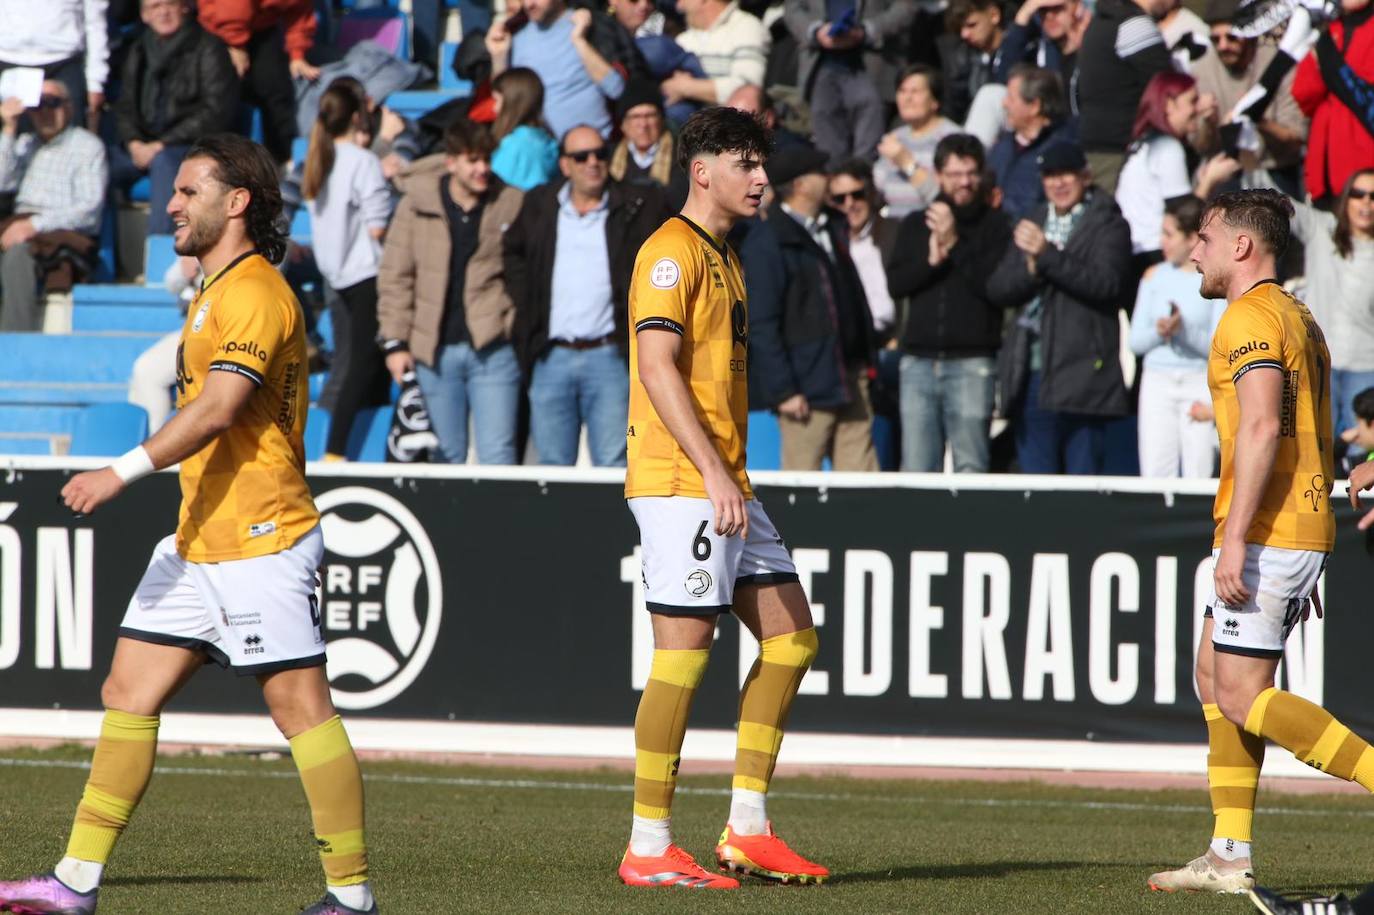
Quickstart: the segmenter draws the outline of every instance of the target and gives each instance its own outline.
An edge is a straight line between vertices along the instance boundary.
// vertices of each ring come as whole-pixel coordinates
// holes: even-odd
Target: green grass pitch
[[[368,826],[373,874],[382,910],[390,915],[577,912],[963,913],[1252,913],[1244,898],[1150,894],[1143,883],[1150,872],[1200,854],[1211,828],[1205,793],[1089,790],[1028,783],[1004,784],[790,777],[776,779],[769,811],[793,846],[832,867],[833,882],[818,888],[779,887],[751,881],[735,893],[625,889],[614,877],[630,819],[629,776],[616,772],[551,772],[368,761]],[[101,915],[129,913],[293,912],[322,893],[305,801],[289,759],[184,756],[161,759],[150,790],[115,854],[101,897]],[[1374,877],[1374,802],[1359,796],[1303,797],[1262,792],[1257,830],[1261,882],[1288,890],[1355,892]],[[88,750],[68,748],[50,751],[0,750],[0,870],[6,877],[50,869],[59,855],[84,781]],[[679,842],[707,862],[728,807],[728,775],[692,776],[687,762],[673,821]]]

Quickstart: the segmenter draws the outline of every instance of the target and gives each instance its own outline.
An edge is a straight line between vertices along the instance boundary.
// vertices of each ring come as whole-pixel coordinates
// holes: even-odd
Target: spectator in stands
[[[896,107],[901,126],[883,136],[877,148],[879,156],[874,168],[875,184],[887,202],[889,215],[897,220],[914,211],[926,208],[939,192],[940,187],[934,172],[934,153],[937,145],[944,137],[960,132],[959,126],[941,115],[941,81],[938,71],[923,64],[914,64],[902,71],[897,80]]]
[[[1167,12],[1171,0],[1098,0],[1083,39],[1078,58],[1079,136],[1097,186],[1113,194],[1131,137],[1136,108],[1151,77],[1172,70],[1172,62],[1156,20]]]
[[[766,127],[773,133],[774,151],[793,146],[810,146],[806,138],[790,129],[781,122],[773,99],[769,93],[759,86],[751,84],[745,84],[736,89],[726,101],[725,105],[760,117]]]
[[[915,0],[889,0],[885,3],[862,0],[796,0],[785,5],[784,22],[799,46],[798,83],[810,108],[816,146],[829,156],[832,168],[851,158],[871,159],[887,122],[886,106],[891,103],[895,89],[895,76],[901,59],[902,41],[916,17]]]
[[[1368,0],[1342,0],[1342,17],[1328,27],[1313,50],[1299,63],[1291,90],[1304,115],[1311,119],[1304,172],[1307,192],[1314,202],[1323,202],[1337,195],[1354,172],[1374,162],[1374,113],[1369,104],[1374,78],[1374,28],[1369,25],[1374,9]]]
[[[1025,473],[1098,474],[1104,467],[1106,426],[1110,419],[1127,414],[1129,403],[1120,363],[1120,308],[1131,278],[1130,230],[1110,193],[1093,185],[1086,156],[1078,145],[1058,144],[1042,152],[1040,163],[1047,203],[1014,226],[1011,244],[988,283],[988,296],[999,305],[1021,309],[998,364],[1002,411],[1011,417],[1020,469]]]
[[[108,0],[47,0],[38,4],[24,0],[0,0],[0,67],[0,71],[15,67],[43,68],[46,76],[63,83],[72,106],[71,123],[97,129],[99,113],[104,106],[106,84],[109,73],[109,46],[107,16]]]
[[[832,172],[829,184],[829,206],[844,215],[847,224],[849,253],[860,276],[873,325],[875,346],[881,350],[894,343],[897,319],[895,306],[889,290],[885,265],[895,252],[899,221],[881,214],[883,200],[874,183],[872,167],[860,159],[854,159]]]
[[[898,316],[888,285],[885,265],[895,252],[899,221],[882,215],[883,200],[874,183],[872,167],[865,160],[855,159],[841,166],[830,177],[830,206],[844,215],[847,223],[850,255],[859,274],[872,320],[876,365],[870,381],[870,400],[877,424],[880,416],[894,434],[873,436],[875,451],[881,470],[897,470],[900,465],[900,439],[896,431],[899,423],[900,351],[897,344]]]
[[[558,144],[543,121],[544,89],[538,76],[531,68],[515,67],[505,71],[492,82],[492,96],[495,103],[496,119],[492,126],[492,135],[497,145],[491,161],[492,172],[505,183],[525,191],[544,183],[556,172],[558,165]]]
[[[1012,68],[1003,102],[1008,126],[989,153],[988,160],[1003,195],[1002,207],[1012,219],[1019,219],[1045,200],[1038,167],[1038,155],[1045,149],[1058,142],[1071,142],[1074,134],[1073,126],[1067,119],[1062,82],[1056,72],[1026,63]]]
[[[1059,73],[1068,111],[1076,114],[1077,82],[1077,55],[1092,14],[1082,0],[1024,0],[1006,30],[1003,40],[998,80],[1009,83],[1012,69],[1023,62]]]
[[[951,449],[954,472],[987,472],[989,465],[989,438],[996,376],[995,358],[1001,343],[1003,310],[989,298],[985,285],[1011,239],[1009,219],[988,204],[983,180],[985,157],[982,145],[970,134],[951,134],[940,141],[933,160],[941,192],[926,210],[911,213],[902,220],[893,252],[886,264],[891,296],[906,303],[901,341],[901,380],[902,470],[933,473],[943,469],[946,444]]]
[[[517,464],[516,431],[521,375],[510,336],[516,306],[507,290],[501,236],[518,214],[524,194],[492,177],[489,159],[494,146],[486,127],[458,118],[445,129],[445,155],[418,160],[400,180],[404,192],[386,237],[379,277],[378,319],[388,370],[397,382],[413,368],[420,383],[443,462],[462,463],[467,461],[469,416],[471,412],[478,462],[485,464]]]
[[[677,37],[679,45],[698,59],[706,75],[697,78],[680,69],[660,84],[667,104],[671,105],[681,100],[690,100],[709,105],[724,104],[735,90],[745,84],[762,86],[772,37],[758,18],[740,9],[738,0],[677,0],[677,7],[685,17],[688,28]]]
[[[611,179],[630,184],[657,184],[665,193],[670,207],[674,212],[685,202],[688,190],[687,174],[676,163],[676,139],[666,128],[662,97],[657,85],[651,82],[631,83],[616,103],[616,116],[622,138],[613,150],[609,168]]]
[[[278,163],[290,161],[291,143],[296,134],[293,78],[313,80],[319,77],[319,69],[305,60],[314,43],[315,15],[312,0],[199,0],[197,5],[199,24],[228,45],[231,62],[242,83],[241,97],[244,102],[259,107],[262,119],[263,144]]]
[[[174,407],[172,388],[176,380],[176,354],[181,338],[181,328],[166,334],[137,357],[132,367],[127,399],[129,403],[143,408],[147,414],[149,435],[155,432],[166,422]],[[203,278],[198,259],[183,255],[170,263],[162,278],[165,288],[177,298],[183,317]]]
[[[969,118],[974,99],[983,85],[996,83],[1003,37],[1002,10],[997,0],[952,0],[946,15],[948,34],[940,37],[943,81],[942,109],[945,115],[956,122],[963,123]]]
[[[0,224],[0,331],[38,331],[42,326],[40,286],[56,263],[40,257],[40,248],[52,248],[54,243],[93,252],[100,227],[108,174],[105,147],[93,133],[72,123],[73,106],[66,84],[56,79],[45,79],[37,108],[27,110],[33,131],[19,136],[19,121],[26,111],[23,101],[11,96],[0,101],[0,193],[15,193],[13,215]]]
[[[350,431],[359,408],[368,402],[386,401],[390,380],[377,346],[377,275],[381,259],[381,244],[392,209],[392,197],[378,158],[366,148],[372,139],[365,129],[366,110],[362,99],[350,86],[330,86],[321,97],[320,108],[309,142],[300,190],[311,216],[312,246],[320,273],[344,303],[349,323],[336,331],[348,337],[348,366],[331,415],[325,460],[345,460]]]
[[[1272,43],[1238,36],[1231,30],[1239,0],[1209,0],[1204,17],[1210,31],[1210,50],[1190,68],[1202,97],[1215,99],[1215,104],[1204,107],[1196,144],[1199,152],[1209,156],[1224,150],[1217,128],[1218,117],[1228,115],[1259,79],[1278,51]],[[1291,93],[1296,73],[1294,68],[1281,80],[1262,116],[1255,121],[1259,145],[1251,171],[1257,167],[1263,173],[1250,175],[1246,183],[1250,186],[1275,185],[1291,196],[1303,196],[1298,171],[1308,127],[1307,119]]]
[[[530,191],[505,238],[505,273],[516,310],[514,345],[530,381],[530,434],[542,464],[571,466],[577,461],[581,428],[585,425],[592,462],[597,466],[625,466],[628,397],[628,295],[635,258],[643,243],[670,214],[663,191],[651,182],[631,185],[610,180],[610,149],[594,127],[575,127],[564,138],[558,164],[563,177]]]
[[[605,136],[609,136],[612,125],[606,102],[618,98],[625,88],[626,78],[591,41],[592,11],[585,9],[569,9],[564,0],[525,0],[519,13],[495,21],[486,36],[486,44],[492,60],[492,75],[498,76],[510,67],[527,67],[538,75],[545,90],[543,117],[553,136],[561,136],[574,126],[585,123],[595,127]],[[507,23],[522,24],[513,34]]]
[[[860,276],[849,253],[847,224],[842,214],[828,207],[827,154],[814,148],[796,147],[774,152],[765,166],[778,201],[768,217],[750,230],[739,250],[749,297],[750,383],[759,394],[759,404],[775,410],[779,419],[783,470],[820,470],[826,457],[836,471],[878,471],[872,436],[872,414],[868,391],[868,369],[874,362],[873,327]]]
[[[1197,240],[1204,203],[1190,194],[1170,201],[1163,219],[1159,246],[1165,259],[1147,271],[1140,284],[1132,316],[1129,343],[1134,353],[1141,358],[1138,439],[1140,475],[1147,478],[1212,477],[1218,440],[1210,412],[1207,364],[1213,334],[1226,304],[1224,299],[1206,300],[1200,294],[1201,276],[1188,259]]]
[[[1132,144],[1121,172],[1115,196],[1122,213],[1130,225],[1136,277],[1149,266],[1164,259],[1159,247],[1166,201],[1194,194],[1205,201],[1217,186],[1239,172],[1241,163],[1222,152],[1210,159],[1198,170],[1196,182],[1192,179],[1184,139],[1198,126],[1199,94],[1194,79],[1186,74],[1170,71],[1153,76],[1141,97],[1132,131]]]
[[[1305,286],[1303,297],[1324,330],[1331,357],[1331,386],[1330,397],[1335,435],[1343,435],[1355,426],[1351,403],[1357,393],[1374,385],[1374,167],[1365,167],[1349,175],[1332,213],[1295,200],[1294,234],[1304,244]],[[1337,445],[1337,456],[1344,450]]]
[[[146,28],[130,46],[122,68],[122,87],[113,108],[119,144],[110,146],[111,172],[115,184],[126,189],[146,174],[150,180],[148,233],[169,235],[174,230],[166,209],[171,197],[175,175],[191,143],[201,136],[229,130],[237,114],[239,83],[223,41],[203,30],[191,15],[185,0],[143,0],[140,13]]]
[[[654,10],[652,0],[611,0],[610,11],[626,36],[633,36],[634,44],[644,59],[649,78],[657,84],[680,70],[694,78],[704,78],[706,74],[698,58],[683,49],[672,36],[664,32],[665,16]],[[694,101],[680,101],[665,108],[665,114],[672,123],[681,124],[701,105]]]

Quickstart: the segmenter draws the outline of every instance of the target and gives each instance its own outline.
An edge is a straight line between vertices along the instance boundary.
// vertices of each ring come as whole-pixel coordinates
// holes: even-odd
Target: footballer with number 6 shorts
[[[177,352],[177,414],[154,435],[104,469],[75,475],[60,496],[73,512],[90,514],[145,474],[178,463],[183,498],[177,532],[158,544],[123,618],[110,671],[102,687],[103,723],[65,855],[50,874],[0,884],[0,912],[94,914],[102,871],[152,776],[161,709],[207,660],[257,678],[274,721],[288,740],[308,800],[327,885],[325,897],[304,911],[313,915],[376,915],[368,878],[362,779],[354,751],[331,701],[316,590],[323,543],[318,514],[305,478],[303,434],[308,403],[305,337],[300,306],[274,265],[286,254],[276,167],[264,148],[243,137],[219,133],[196,142],[180,166],[167,210],[175,225],[175,252],[198,259],[205,278],[190,307]],[[202,909],[189,899],[184,911]]]
[[[810,610],[789,553],[752,490],[746,472],[748,321],[745,287],[738,258],[724,239],[736,222],[757,213],[767,182],[763,164],[772,147],[771,133],[754,117],[732,108],[711,107],[692,115],[679,137],[679,164],[691,179],[687,204],[644,243],[637,256],[630,290],[630,400],[627,445],[626,499],[640,530],[646,604],[652,618],[655,653],[635,721],[636,761],[632,834],[618,874],[630,886],[734,889],[739,881],[704,869],[671,839],[670,814],[690,705],[705,672],[719,614],[732,611],[760,643],[760,654],[744,684],[740,700],[737,755],[729,819],[715,849],[719,868],[786,883],[821,883],[830,872],[793,851],[774,832],[764,805],[791,703],[819,645]]]
[[[1285,748],[1308,765],[1374,791],[1374,757],[1369,744],[1320,707],[1273,684],[1290,630],[1314,607],[1322,613],[1316,589],[1336,533],[1329,499],[1334,471],[1329,355],[1322,331],[1306,306],[1285,291],[1273,278],[1290,238],[1291,202],[1276,190],[1250,190],[1218,195],[1207,206],[1191,260],[1199,266],[1202,296],[1229,302],[1211,343],[1208,376],[1221,444],[1221,474],[1215,504],[1214,581],[1197,655],[1196,676],[1209,736],[1208,776],[1215,823],[1209,850],[1180,869],[1151,875],[1151,889],[1244,893],[1254,886],[1251,846],[1256,789],[1267,739]]]

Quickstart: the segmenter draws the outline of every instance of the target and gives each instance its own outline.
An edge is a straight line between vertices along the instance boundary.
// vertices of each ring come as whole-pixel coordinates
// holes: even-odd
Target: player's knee
[[[819,643],[818,636],[813,626],[808,628],[765,640],[762,648],[765,659],[770,662],[804,669],[808,669],[816,658]]]
[[[149,716],[158,714],[160,710],[156,703],[141,695],[135,687],[112,674],[106,678],[101,687],[101,705],[108,710],[116,710],[135,715]]]

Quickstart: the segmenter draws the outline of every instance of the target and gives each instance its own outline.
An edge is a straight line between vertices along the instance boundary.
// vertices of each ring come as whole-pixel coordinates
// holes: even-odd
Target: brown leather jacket
[[[378,279],[378,317],[380,338],[404,342],[416,360],[433,367],[442,339],[442,328],[447,297],[451,242],[447,213],[440,195],[440,181],[445,172],[443,154],[419,159],[395,181],[403,193],[386,237]],[[467,265],[464,308],[471,345],[479,351],[500,340],[510,340],[516,307],[505,286],[502,235],[519,213],[524,193],[493,178],[479,226],[479,244]]]

